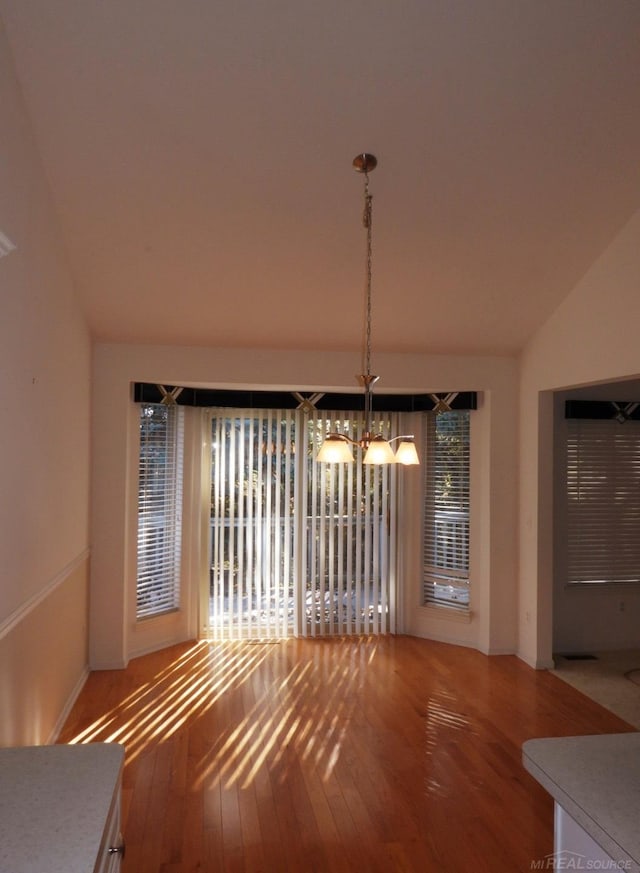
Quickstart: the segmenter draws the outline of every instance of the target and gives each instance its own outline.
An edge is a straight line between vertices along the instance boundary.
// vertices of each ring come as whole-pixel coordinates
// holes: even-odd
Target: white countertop
[[[124,761],[124,747],[119,744],[96,743],[83,745],[58,745],[0,749],[0,873],[93,873],[103,834]]]
[[[523,764],[528,771],[584,830],[615,860],[628,862],[624,870],[640,873],[640,732],[621,734],[541,739],[530,740],[523,744]]]

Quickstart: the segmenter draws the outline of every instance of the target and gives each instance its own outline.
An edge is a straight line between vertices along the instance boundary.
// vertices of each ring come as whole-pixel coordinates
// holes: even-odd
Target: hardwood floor
[[[630,726],[547,672],[534,671],[513,656],[486,657],[472,650],[408,637],[289,641],[276,643],[189,643],[134,660],[126,670],[92,673],[61,734],[60,742],[118,741],[126,744],[123,796],[123,827],[127,848],[122,873],[188,873],[198,871],[250,873],[444,871],[448,873],[516,873],[529,870],[553,850],[552,800],[521,766],[521,745],[527,738],[628,731]]]

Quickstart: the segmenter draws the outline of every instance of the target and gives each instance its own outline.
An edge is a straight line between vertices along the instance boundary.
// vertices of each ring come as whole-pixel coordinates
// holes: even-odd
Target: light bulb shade
[[[348,441],[342,436],[335,434],[328,434],[321,447],[316,458],[317,461],[323,463],[347,463],[355,461]]]
[[[363,464],[371,464],[378,465],[392,463],[396,463],[396,457],[388,441],[381,436],[375,436],[370,442],[363,460]]]
[[[399,445],[395,455],[396,462],[405,465],[419,465],[419,460],[415,444],[412,440],[402,440]]]

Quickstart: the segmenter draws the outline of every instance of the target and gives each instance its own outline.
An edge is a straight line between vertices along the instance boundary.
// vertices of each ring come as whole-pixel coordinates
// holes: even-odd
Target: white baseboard
[[[84,686],[89,675],[90,671],[88,666],[85,666],[74,688],[57,720],[56,724],[46,744],[54,744],[57,740],[71,711],[71,710]]]
[[[172,637],[165,640],[158,641],[151,645],[137,649],[132,650],[130,653],[130,659],[138,658],[177,645],[187,642],[197,643],[197,639],[190,635],[186,635],[175,638]]]
[[[531,659],[520,652],[516,652],[517,657],[533,669],[538,670],[554,669],[555,665],[553,659]]]

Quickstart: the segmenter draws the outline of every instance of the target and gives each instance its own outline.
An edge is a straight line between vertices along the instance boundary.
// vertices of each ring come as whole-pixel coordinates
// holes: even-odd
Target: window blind
[[[183,411],[177,407],[158,404],[148,404],[140,406],[140,434],[138,512],[137,597],[136,618],[143,619],[179,608],[180,597],[183,430]]]
[[[296,447],[295,442],[295,415],[289,411],[273,410],[254,410],[250,416],[241,411],[223,410],[212,418],[211,568],[210,587],[210,632],[219,639],[284,638],[292,632],[294,616],[294,544],[295,524],[294,507]]]
[[[566,424],[568,429],[566,463],[567,485],[567,581],[571,584],[593,584],[635,582],[640,581],[640,422],[632,421],[569,419]]]
[[[354,438],[362,431],[361,413],[292,411],[284,410],[225,410],[212,417],[212,451],[210,633],[217,638],[279,638],[293,634],[311,636],[384,633],[395,628],[395,597],[396,473],[393,465],[321,464],[314,459],[327,431],[338,430]],[[393,413],[373,421],[373,430],[387,434],[399,424]]]
[[[423,605],[440,605],[463,611],[469,608],[469,504],[470,460],[469,413],[465,411],[453,411],[436,415],[431,413],[426,416],[425,443],[423,529]]]
[[[303,552],[302,578],[306,579],[304,624],[302,632],[309,636],[340,634],[377,634],[395,630],[394,598],[395,570],[393,551],[396,541],[397,477],[394,465],[365,465],[358,460],[353,464],[322,464],[313,460],[327,432],[340,432],[355,440],[365,427],[359,412],[330,412],[308,417],[311,446],[305,472],[304,492],[306,496],[306,546]],[[398,424],[398,416],[376,413],[371,424],[372,433],[381,433],[388,439]]]

